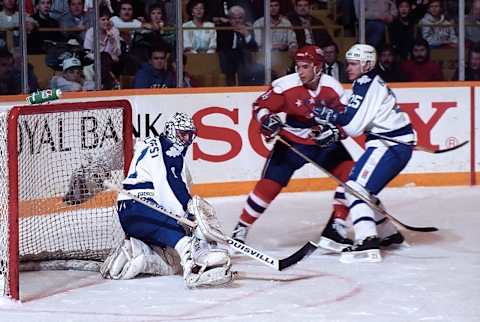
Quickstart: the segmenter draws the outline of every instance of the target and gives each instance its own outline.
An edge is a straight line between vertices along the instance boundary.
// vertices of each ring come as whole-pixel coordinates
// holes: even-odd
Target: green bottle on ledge
[[[47,90],[38,91],[33,93],[29,96],[26,99],[27,103],[32,104],[41,104],[47,102],[56,100],[61,98],[63,92],[59,89],[45,89]]]

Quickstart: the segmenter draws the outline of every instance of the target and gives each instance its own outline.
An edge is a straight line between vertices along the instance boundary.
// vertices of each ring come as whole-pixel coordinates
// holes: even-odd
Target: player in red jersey
[[[352,158],[340,141],[341,135],[340,131],[335,127],[326,125],[321,128],[312,118],[312,110],[317,106],[323,105],[335,108],[341,111],[346,103],[346,98],[341,84],[331,76],[322,73],[324,58],[321,49],[316,46],[305,46],[297,51],[295,57],[296,73],[285,76],[274,81],[269,89],[257,99],[253,105],[253,117],[259,122],[262,134],[269,140],[279,135],[286,140],[296,148],[342,180],[346,180],[353,165]],[[232,238],[244,242],[250,227],[265,211],[274,199],[287,184],[295,171],[307,162],[281,142],[276,142],[265,164],[261,178],[249,195],[240,217],[239,221],[234,230]],[[348,208],[340,202],[345,198],[343,188],[339,186],[334,194],[333,211],[330,219],[320,238],[319,245],[330,250],[339,251],[353,243],[347,237],[345,220],[348,214]],[[284,123],[278,113],[287,115]]]

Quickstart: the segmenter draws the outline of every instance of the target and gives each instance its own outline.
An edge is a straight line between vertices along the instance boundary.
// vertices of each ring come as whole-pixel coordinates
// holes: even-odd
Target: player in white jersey
[[[230,259],[226,250],[216,247],[216,240],[199,228],[189,231],[174,219],[132,199],[129,195],[120,193],[118,197],[118,214],[121,225],[127,237],[124,243],[113,252],[105,262],[101,271],[104,277],[116,279],[129,279],[141,274],[171,275],[177,273],[180,267],[174,259],[180,257],[180,264],[187,287],[213,286],[227,283],[232,280]],[[176,113],[165,124],[165,130],[160,137],[149,137],[135,145],[135,154],[131,162],[127,178],[123,182],[123,189],[135,196],[162,207],[167,211],[186,216],[192,220],[201,220],[198,207],[191,210],[198,203],[193,201],[184,177],[184,157],[196,134],[196,128],[191,118],[183,113]]]
[[[375,74],[376,52],[372,46],[357,43],[346,52],[347,67],[346,71],[349,78],[353,83],[352,94],[344,111],[338,112],[328,107],[322,106],[315,109],[313,115],[315,120],[321,124],[326,122],[338,126],[349,136],[355,137],[365,134],[366,138],[365,151],[356,163],[349,177],[347,184],[362,194],[368,196],[376,196],[393,178],[397,176],[410,160],[415,142],[415,136],[408,115],[400,110],[393,92],[379,76]],[[361,261],[374,262],[381,261],[380,247],[381,243],[403,243],[403,237],[386,217],[374,212],[365,202],[346,192],[346,198],[348,202],[355,233],[355,244],[351,247],[344,249],[340,258],[341,262],[352,262]],[[401,145],[380,139],[376,133],[385,137],[389,137],[406,143]]]

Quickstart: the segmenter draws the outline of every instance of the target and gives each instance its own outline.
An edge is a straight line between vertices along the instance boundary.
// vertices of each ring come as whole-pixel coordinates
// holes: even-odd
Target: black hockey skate
[[[399,246],[405,241],[405,239],[403,235],[399,232],[397,230],[397,232],[382,239],[380,243],[380,247]]]
[[[232,235],[232,239],[233,239],[242,243],[245,243],[246,238],[248,233],[249,227],[240,222],[238,222],[233,231]]]
[[[342,252],[340,259],[341,263],[366,262],[379,262],[382,260],[380,252],[380,241],[378,237],[374,236],[369,236],[363,240],[359,241],[352,246],[345,248]]]
[[[345,224],[344,220],[340,219],[331,218],[325,227],[322,233],[319,241],[318,246],[325,249],[336,252],[341,252],[345,248],[353,245],[353,241],[347,237],[347,228]]]

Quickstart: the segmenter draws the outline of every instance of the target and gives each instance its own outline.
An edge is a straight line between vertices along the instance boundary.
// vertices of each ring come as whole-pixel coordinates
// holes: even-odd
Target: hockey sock
[[[353,195],[347,192],[346,194],[346,200],[348,201],[351,218],[354,228],[356,241],[363,240],[369,236],[376,236],[377,234],[376,226],[375,215],[374,211],[363,201],[359,199]],[[354,181],[348,181],[347,183],[350,187],[354,189],[359,193],[363,195],[368,196],[369,192],[361,185]]]
[[[354,163],[354,161],[350,160],[348,161],[343,161],[332,170],[332,174],[343,182],[346,182],[353,167]]]
[[[348,217],[349,211],[347,205],[347,201],[345,197],[344,189],[342,186],[338,186],[335,191],[334,198],[332,205],[333,205],[333,210],[332,217],[334,218],[338,218],[344,220]]]
[[[240,217],[240,222],[248,226],[252,225],[264,212],[268,207],[275,197],[279,194],[283,187],[278,183],[272,180],[268,179],[261,179],[256,185],[253,191],[249,195],[246,202],[245,206]]]
[[[363,240],[369,236],[377,236],[376,224],[374,218],[374,213],[368,205],[361,201],[355,204],[350,208],[350,212],[352,221],[354,227],[355,235],[355,240]]]

